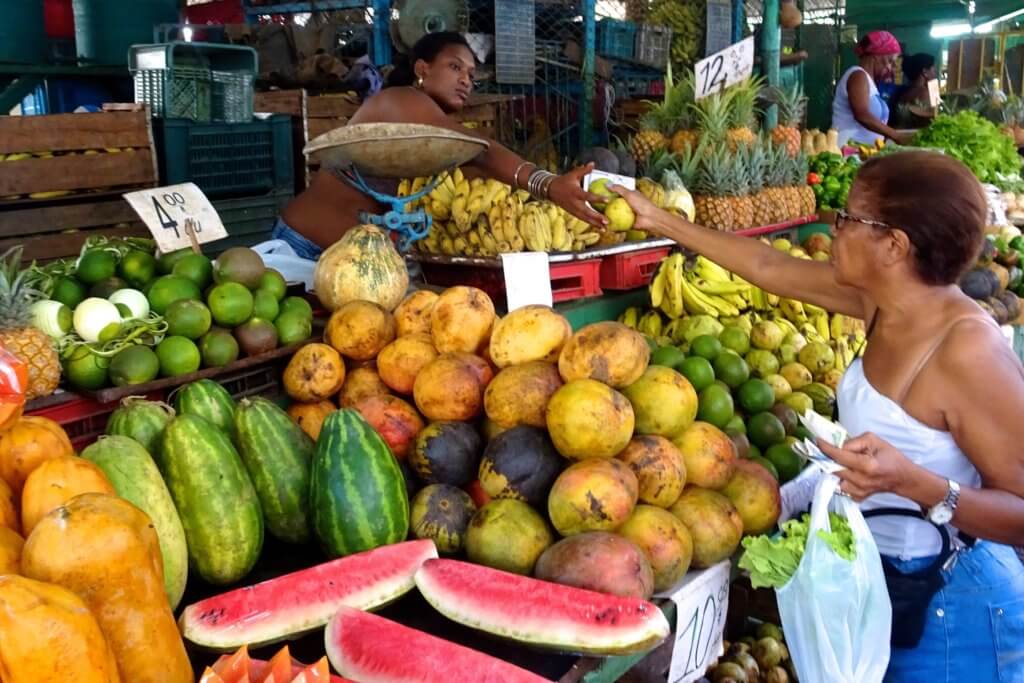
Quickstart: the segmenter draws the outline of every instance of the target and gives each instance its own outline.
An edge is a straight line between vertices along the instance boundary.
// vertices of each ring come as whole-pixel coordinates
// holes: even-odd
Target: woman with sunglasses
[[[384,90],[368,99],[348,123],[404,123],[427,124],[475,136],[479,135],[452,117],[463,109],[472,91],[476,67],[475,57],[464,36],[451,32],[428,33],[415,44],[407,61],[397,64],[389,77]],[[339,176],[339,169],[323,169],[314,176],[308,189],[295,198],[283,211],[271,237],[288,242],[301,257],[314,260],[350,228],[359,224],[359,212],[380,213],[384,210],[375,200],[355,189]],[[581,180],[593,167],[593,163],[560,176],[541,170],[493,140],[488,149],[462,167],[468,177],[490,177],[550,200],[572,214],[594,225],[603,225],[607,220],[587,203],[599,202],[601,198],[583,191]],[[369,185],[378,192],[393,195],[397,192],[397,180],[367,179]]]
[[[869,340],[865,355],[850,365],[837,390],[840,421],[853,437],[840,449],[818,445],[841,466],[842,490],[870,510],[886,512],[868,520],[884,561],[895,574],[887,579],[894,606],[893,649],[886,681],[1024,681],[1024,568],[1011,547],[1024,545],[1024,370],[993,320],[957,287],[959,277],[974,264],[984,238],[988,202],[979,183],[964,164],[938,153],[912,151],[876,158],[863,165],[850,191],[847,210],[837,214],[830,263],[796,259],[756,240],[706,229],[657,208],[641,195],[618,187],[636,212],[636,227],[671,238],[773,293],[866,320]],[[944,538],[953,546],[945,552]]]

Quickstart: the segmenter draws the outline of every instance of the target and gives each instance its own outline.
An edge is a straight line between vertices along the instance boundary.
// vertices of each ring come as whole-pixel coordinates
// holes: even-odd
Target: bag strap
[[[951,537],[948,530],[945,526],[936,525],[919,511],[905,508],[887,507],[883,507],[862,511],[864,519],[875,517],[894,516],[910,518],[926,522],[935,528],[941,536],[942,542],[942,548],[934,563],[928,567],[912,574],[929,574],[940,568],[949,558],[953,552]]]

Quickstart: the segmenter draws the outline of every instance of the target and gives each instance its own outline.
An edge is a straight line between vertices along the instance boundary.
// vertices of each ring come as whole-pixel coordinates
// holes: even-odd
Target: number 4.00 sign
[[[699,99],[720,91],[750,76],[753,70],[754,54],[754,40],[752,36],[735,44],[696,63],[695,67],[696,81],[695,99]]]
[[[186,222],[191,227],[197,244],[207,243],[227,237],[227,232],[215,209],[202,191],[193,182],[131,192],[123,195],[148,228],[162,253],[166,253],[191,246],[193,241],[186,229]]]

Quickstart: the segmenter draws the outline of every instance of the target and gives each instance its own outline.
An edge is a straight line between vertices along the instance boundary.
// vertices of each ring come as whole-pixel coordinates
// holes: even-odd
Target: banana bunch
[[[675,0],[653,0],[645,22],[665,26],[672,29],[671,58],[672,64],[693,65],[703,54],[703,48],[705,25],[706,2],[679,2]]]
[[[618,322],[623,324],[632,329],[636,330],[643,312],[639,307],[629,307],[617,318]]]
[[[735,317],[751,306],[748,298],[752,290],[751,285],[734,276],[728,271],[702,256],[698,256],[688,265],[682,253],[676,253],[666,259],[656,274],[650,286],[652,306],[659,308],[672,319],[681,318],[684,314]]]

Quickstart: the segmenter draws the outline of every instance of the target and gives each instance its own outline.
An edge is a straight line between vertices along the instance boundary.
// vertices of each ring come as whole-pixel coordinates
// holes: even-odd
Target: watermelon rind
[[[378,616],[343,606],[331,619],[325,632],[325,647],[330,663],[342,676],[364,683],[458,683],[462,682],[543,683],[546,679],[510,663]]]
[[[178,622],[184,637],[197,645],[216,650],[232,650],[246,644],[255,647],[290,639],[325,625],[339,607],[347,606],[362,610],[374,610],[397,600],[415,586],[414,575],[424,561],[437,557],[436,548],[431,540],[419,540],[399,543],[352,555],[208,598],[185,607]]]
[[[425,562],[416,575],[415,582],[422,595],[441,614],[463,625],[533,646],[573,653],[595,655],[620,655],[646,652],[661,643],[670,633],[670,626],[662,611],[649,601],[633,598],[625,598],[543,581],[457,560],[438,559]]]
[[[115,409],[108,419],[106,429],[107,435],[117,435],[132,438],[141,444],[158,465],[160,460],[161,438],[164,430],[175,415],[174,409],[164,402],[148,400],[142,397],[132,396],[123,399],[119,407]]]
[[[173,394],[174,408],[178,415],[195,415],[205,419],[221,429],[233,439],[235,435],[235,413],[237,405],[234,399],[226,389],[215,381],[208,379],[201,379],[182,386]]]

